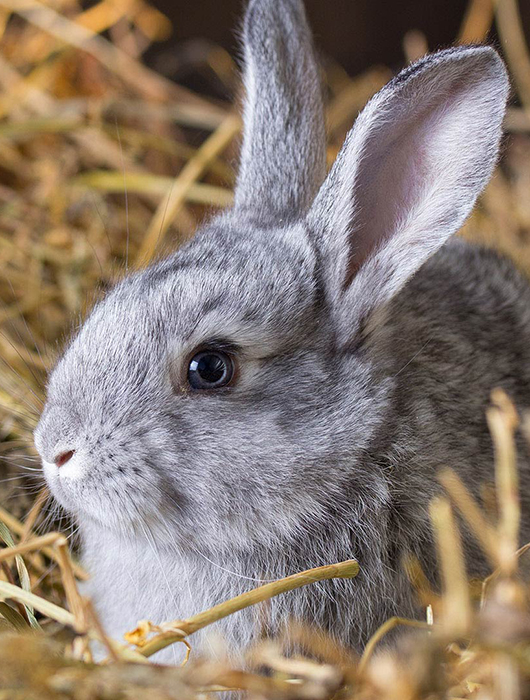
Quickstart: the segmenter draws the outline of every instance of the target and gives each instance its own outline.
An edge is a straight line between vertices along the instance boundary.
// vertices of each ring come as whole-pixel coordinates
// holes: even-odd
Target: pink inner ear
[[[470,115],[465,115],[466,103],[461,99],[464,90],[469,100],[471,91],[465,79],[458,79],[424,103],[408,99],[404,93],[399,105],[393,104],[390,115],[382,115],[366,139],[354,186],[354,213],[351,230],[351,248],[344,288],[348,287],[367,259],[380,250],[392,237],[401,232],[403,245],[414,241],[414,234],[421,235],[421,226],[427,218],[434,227],[443,207],[445,211],[452,206],[445,197],[442,205],[436,193],[445,189],[445,178],[454,183],[459,174],[454,171],[454,149],[466,148],[465,137],[474,138],[468,125]],[[427,217],[423,215],[430,206],[432,211]]]
[[[431,117],[425,121],[417,117],[412,121],[398,127],[387,135],[376,135],[367,144],[366,158],[370,160],[370,167],[361,169],[358,186],[356,187],[355,214],[352,225],[351,252],[345,288],[349,285],[365,261],[384,244],[409,217],[432,179],[431,169],[433,165],[426,151],[426,139],[434,136],[437,120]],[[376,146],[377,154],[368,154],[375,139],[379,140]]]

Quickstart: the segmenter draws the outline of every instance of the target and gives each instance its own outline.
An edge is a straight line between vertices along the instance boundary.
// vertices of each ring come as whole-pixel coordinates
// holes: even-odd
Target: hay
[[[70,552],[64,535],[53,532],[39,536],[50,517],[30,436],[42,405],[45,376],[72,323],[81,318],[97,296],[128,270],[167,253],[188,239],[204,216],[231,203],[240,121],[232,105],[195,94],[146,68],[140,58],[150,43],[168,36],[170,28],[165,17],[141,0],[102,0],[85,10],[74,0],[0,0],[0,333],[0,542],[0,700],[24,698],[194,698],[227,687],[247,690],[252,697],[322,699],[334,697],[367,699],[523,697],[530,681],[530,613],[527,584],[520,579],[518,565],[528,548],[517,550],[519,513],[513,434],[519,420],[505,395],[494,393],[488,419],[496,450],[496,525],[452,472],[443,472],[439,479],[447,495],[430,504],[443,586],[442,595],[431,591],[417,562],[407,561],[407,570],[428,613],[426,622],[391,619],[372,638],[360,659],[316,631],[289,625],[289,633],[302,650],[296,657],[287,657],[285,639],[260,645],[250,651],[245,672],[228,664],[198,659],[193,651],[193,631],[222,616],[274,594],[287,595],[293,581],[310,585],[323,571],[307,572],[270,584],[185,621],[144,621],[123,640],[108,640],[90,603],[80,596],[75,582],[87,576]],[[525,273],[530,274],[530,63],[515,0],[471,0],[458,35],[461,42],[484,40],[495,16],[520,105],[509,107],[502,161],[461,235],[508,253]],[[325,65],[327,90],[328,160],[331,164],[358,110],[392,75],[387,67],[375,67],[352,79],[330,60]],[[456,512],[464,519],[485,553],[493,571],[479,591],[466,578]],[[238,78],[230,57],[218,47],[204,47],[196,71],[232,95]],[[187,643],[192,652],[183,668],[165,668],[149,663],[149,653],[169,643]],[[424,53],[428,41],[414,30],[404,37],[404,54],[409,61]],[[392,652],[379,646],[386,633],[398,626],[415,627]],[[98,638],[109,652],[107,664],[92,664],[89,643]],[[341,575],[341,564],[324,568],[326,575]],[[528,436],[530,422],[519,428]],[[350,576],[353,564],[343,564]]]

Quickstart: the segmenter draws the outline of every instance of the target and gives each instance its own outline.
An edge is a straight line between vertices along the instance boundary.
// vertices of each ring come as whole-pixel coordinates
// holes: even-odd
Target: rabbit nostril
[[[57,467],[61,467],[65,464],[71,459],[74,454],[74,450],[71,450],[60,454],[56,457],[54,461]]]

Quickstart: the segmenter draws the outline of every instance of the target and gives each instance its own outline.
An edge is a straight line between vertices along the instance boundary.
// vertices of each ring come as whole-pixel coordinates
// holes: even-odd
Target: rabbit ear
[[[252,216],[273,221],[298,218],[306,212],[325,176],[325,135],[319,71],[313,53],[312,39],[301,0],[250,0],[245,17],[243,30],[245,103],[244,108],[244,131],[240,169],[235,192],[235,209],[248,211]]]
[[[339,314],[343,314],[344,341],[364,325],[372,312],[393,297],[426,260],[462,225],[490,176],[496,161],[509,85],[504,65],[494,50],[484,46],[469,46],[443,51],[426,57],[403,71],[374,97],[359,116],[308,215],[308,223],[320,242],[328,291]]]

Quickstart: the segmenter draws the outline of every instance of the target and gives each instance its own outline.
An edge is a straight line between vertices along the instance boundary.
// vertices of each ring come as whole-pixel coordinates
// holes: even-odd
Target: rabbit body
[[[436,472],[447,465],[456,469],[475,494],[492,475],[492,449],[484,414],[492,388],[503,386],[522,408],[530,406],[530,288],[509,262],[492,253],[450,238],[467,216],[495,165],[507,92],[506,70],[489,47],[462,47],[429,56],[405,70],[373,98],[358,119],[329,175],[325,175],[325,143],[318,74],[302,4],[296,0],[251,0],[245,18],[245,131],[234,208],[211,220],[174,256],[122,281],[91,313],[50,377],[47,404],[35,436],[50,489],[79,524],[85,562],[93,577],[87,587],[110,635],[118,637],[140,619],[181,619],[263,582],[323,564],[356,557],[361,567],[358,578],[321,582],[279,597],[264,608],[244,610],[215,625],[235,654],[263,632],[276,632],[290,616],[320,625],[357,650],[388,616],[421,614],[400,563],[405,552],[415,553],[434,582],[435,561],[428,515],[428,502],[437,489]],[[236,367],[227,384],[203,390],[193,385],[190,372],[203,351]],[[484,574],[484,561],[471,538],[465,542],[470,573]],[[155,659],[176,662],[175,649],[166,649]],[[522,498],[529,465],[521,457]],[[208,652],[206,632],[193,644]],[[522,536],[529,534],[525,515]]]

